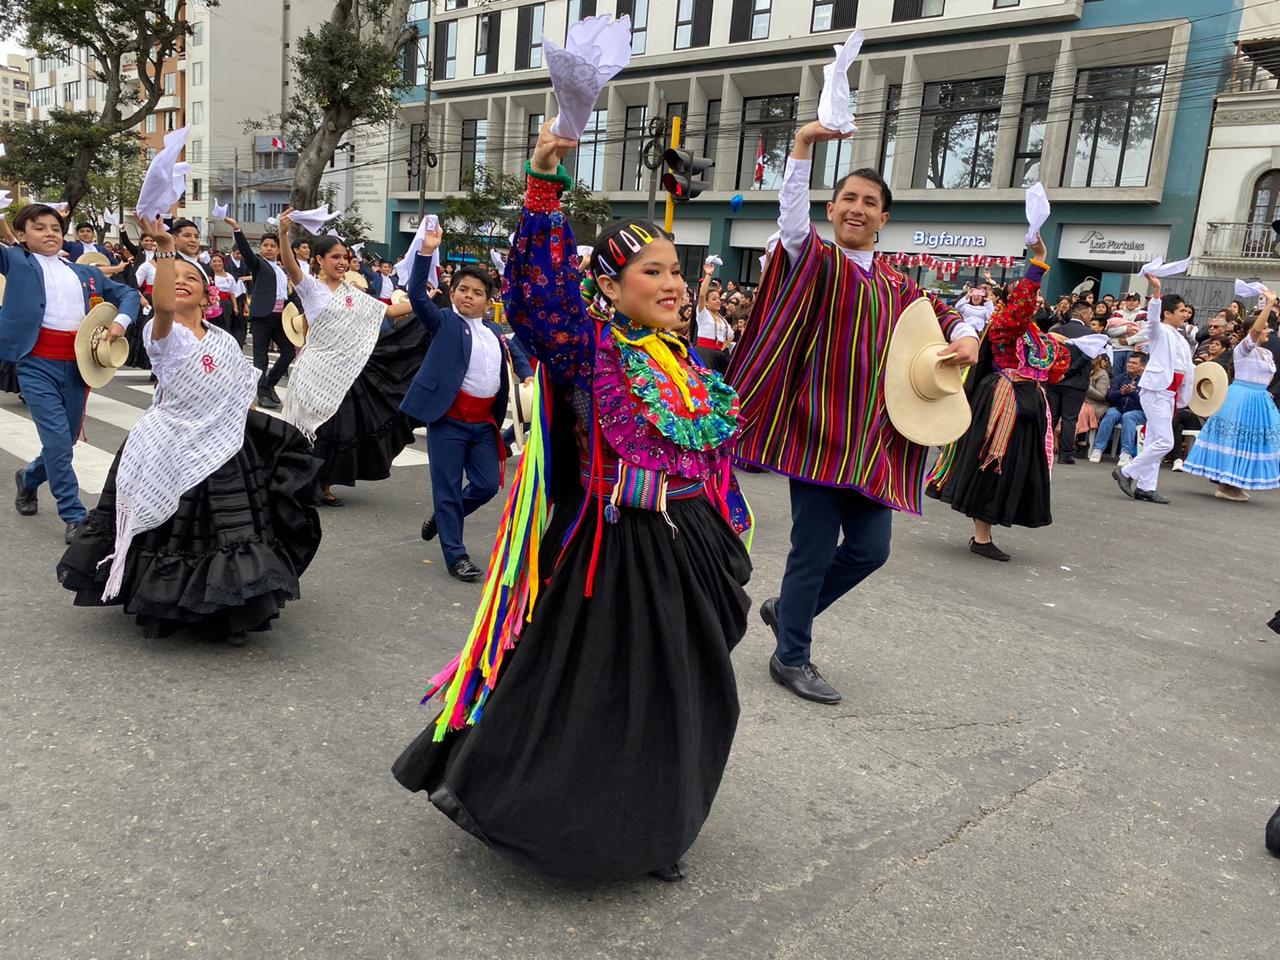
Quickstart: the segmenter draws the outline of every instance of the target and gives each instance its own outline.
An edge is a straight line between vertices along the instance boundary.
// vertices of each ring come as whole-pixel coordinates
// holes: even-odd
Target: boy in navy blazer
[[[0,213],[0,239],[20,245],[0,246],[0,272],[6,276],[6,293],[0,309],[0,359],[15,362],[20,386],[43,445],[39,456],[16,474],[15,507],[20,515],[31,516],[38,511],[37,490],[47,479],[57,502],[59,516],[66,525],[66,543],[86,516],[72,462],[72,449],[82,422],[88,391],[75,360],[74,344],[76,332],[94,302],[104,300],[116,306],[118,315],[107,336],[112,342],[122,336],[141,305],[138,291],[105,277],[99,268],[72,263],[63,258],[63,222],[53,208],[35,203],[19,210],[11,230]]]
[[[463,519],[495,496],[500,486],[500,469],[507,452],[499,434],[508,407],[510,354],[500,328],[483,317],[494,288],[486,270],[469,266],[455,272],[451,285],[452,311],[439,308],[427,295],[432,253],[440,246],[442,231],[426,234],[420,254],[414,258],[408,291],[414,311],[432,339],[425,359],[401,405],[401,411],[427,426],[434,514],[423,524],[422,537],[429,541],[438,534],[447,568],[452,576],[467,583],[479,579],[484,572],[471,561],[463,541]],[[533,375],[526,361],[515,371],[522,379]]]
[[[77,240],[64,242],[62,249],[66,252],[70,261],[74,263],[82,256],[88,253],[96,252],[104,255],[109,260],[109,267],[104,269],[100,268],[105,276],[111,276],[123,270],[119,260],[108,247],[96,243],[97,234],[93,225],[86,222],[81,222],[76,225]]]

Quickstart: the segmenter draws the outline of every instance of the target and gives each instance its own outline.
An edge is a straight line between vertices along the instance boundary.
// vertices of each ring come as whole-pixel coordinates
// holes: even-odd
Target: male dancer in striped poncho
[[[924,295],[914,283],[874,257],[875,234],[890,220],[892,192],[876,170],[857,170],[838,184],[826,211],[837,242],[824,241],[810,223],[809,187],[813,144],[845,137],[814,122],[799,130],[780,193],[779,241],[771,250],[756,305],[734,355],[727,377],[741,397],[739,459],[790,477],[792,540],[780,596],[764,602],[760,613],[777,637],[777,650],[770,662],[771,677],[803,699],[836,704],[842,695],[823,679],[810,660],[813,619],[888,560],[893,510],[918,513],[927,449],[907,441],[892,427],[884,406],[883,371],[891,333],[904,308]],[[950,342],[948,363],[968,366],[977,359],[978,337],[953,309],[933,301],[939,324]]]

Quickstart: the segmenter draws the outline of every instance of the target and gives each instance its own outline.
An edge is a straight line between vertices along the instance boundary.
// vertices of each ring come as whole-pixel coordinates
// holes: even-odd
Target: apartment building
[[[811,183],[814,220],[825,230],[825,201],[838,174],[863,165],[881,168],[896,193],[892,220],[879,239],[883,252],[903,254],[924,283],[947,281],[927,264],[938,258],[963,263],[956,283],[990,265],[997,278],[1022,269],[1024,187],[1043,181],[1056,210],[1047,237],[1054,262],[1053,291],[1093,275],[1117,291],[1145,258],[1185,256],[1190,248],[1213,97],[1219,91],[1240,25],[1241,0],[1167,0],[1155,8],[1142,0],[551,0],[493,0],[474,10],[463,0],[439,0],[432,16],[430,134],[441,162],[425,176],[432,201],[461,188],[464,172],[486,163],[516,172],[529,155],[539,125],[556,110],[542,53],[543,35],[563,41],[569,22],[594,14],[632,15],[634,58],[603,95],[569,167],[579,181],[610,196],[619,215],[643,214],[648,180],[638,158],[645,121],[660,114],[684,118],[687,146],[715,160],[712,189],[677,211],[675,238],[691,269],[708,253],[719,253],[728,274],[752,283],[776,213],[776,192],[795,127],[813,117],[832,45],[860,26],[868,38],[851,77],[859,129],[855,137],[818,154]],[[394,250],[408,243],[408,223],[393,214],[416,194],[417,182],[392,172],[388,227]],[[396,158],[409,155],[410,127],[390,151]]]
[[[1192,276],[1222,280],[1220,302],[1232,296],[1228,282],[1235,278],[1260,279],[1273,289],[1280,285],[1280,258],[1274,251],[1278,237],[1270,225],[1280,217],[1280,37],[1276,37],[1280,16],[1280,2],[1271,1],[1247,6],[1227,82],[1215,105],[1193,245]]]
[[[9,54],[0,65],[0,120],[9,121],[24,120],[29,118],[28,114],[31,102],[28,61],[26,57],[16,54]]]

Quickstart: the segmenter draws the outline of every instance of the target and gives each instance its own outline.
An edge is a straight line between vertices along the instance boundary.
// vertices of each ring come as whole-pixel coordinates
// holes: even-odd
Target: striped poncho
[[[727,379],[739,391],[741,433],[735,453],[740,460],[790,477],[823,485],[850,488],[892,508],[919,514],[926,449],[905,439],[892,426],[884,405],[884,367],[893,328],[905,307],[923,295],[915,283],[877,259],[868,273],[811,228],[809,239],[793,264],[780,244],[770,257],[753,312],[734,352]],[[930,298],[946,337],[962,319],[950,308]]]

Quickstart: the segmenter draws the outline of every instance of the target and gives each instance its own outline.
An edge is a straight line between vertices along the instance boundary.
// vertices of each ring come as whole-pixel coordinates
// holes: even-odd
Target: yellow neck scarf
[[[613,333],[617,340],[633,348],[644,350],[664,374],[672,381],[690,413],[695,412],[695,406],[688,385],[688,373],[677,358],[676,353],[687,358],[688,354],[685,344],[672,334],[655,330],[637,339],[631,339],[615,326]]]

